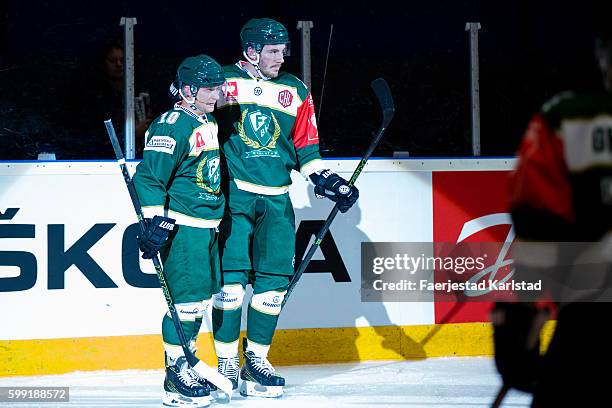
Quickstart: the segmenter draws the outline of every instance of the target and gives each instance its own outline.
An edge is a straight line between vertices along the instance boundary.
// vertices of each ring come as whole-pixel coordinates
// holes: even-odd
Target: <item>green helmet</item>
[[[176,84],[179,90],[186,85],[190,86],[192,94],[195,95],[200,87],[206,87],[211,88],[223,84],[225,80],[224,72],[221,66],[212,58],[201,53],[200,55],[186,58],[178,67],[176,79]]]
[[[250,19],[243,27],[240,34],[242,48],[245,52],[249,46],[253,47],[257,53],[261,52],[264,45],[279,44],[286,44],[288,48],[290,42],[288,33],[286,29],[281,23],[269,18],[263,18],[259,19]]]

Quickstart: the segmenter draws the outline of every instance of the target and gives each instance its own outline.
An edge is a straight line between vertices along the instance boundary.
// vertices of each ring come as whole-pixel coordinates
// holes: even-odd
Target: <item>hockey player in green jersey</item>
[[[148,223],[148,230],[138,241],[144,258],[151,258],[160,252],[167,282],[186,336],[190,341],[190,347],[195,353],[195,343],[202,321],[210,306],[212,294],[219,291],[221,281],[218,250],[217,229],[223,215],[225,202],[220,188],[219,147],[216,122],[210,114],[214,109],[225,80],[221,66],[206,54],[184,59],[179,66],[175,83],[180,100],[171,109],[154,120],[147,132],[143,160],[138,166],[133,180]],[[168,406],[207,406],[210,402],[210,384],[189,368],[170,316],[163,316],[162,329],[166,363],[163,403]]]
[[[495,314],[504,317],[496,323],[496,362],[506,386],[518,388],[527,385],[534,395],[531,408],[543,407],[602,406],[610,403],[608,377],[600,375],[599,368],[612,365],[612,357],[608,352],[598,353],[596,358],[591,358],[576,350],[605,350],[609,347],[608,338],[600,328],[600,322],[612,314],[612,304],[609,297],[611,262],[609,257],[612,232],[612,33],[606,9],[600,10],[602,29],[596,37],[595,55],[603,80],[603,90],[586,92],[563,92],[545,103],[529,122],[518,152],[517,166],[509,179],[509,208],[517,238],[523,250],[514,252],[515,279],[545,277],[545,301],[557,301],[557,321],[552,339],[543,357],[528,348],[526,338],[533,335],[537,338],[535,304],[497,304]]]
[[[277,374],[267,358],[286,290],[294,272],[295,226],[293,207],[288,194],[291,170],[296,170],[313,182],[318,197],[326,197],[338,203],[340,212],[346,212],[358,199],[358,190],[338,175],[325,168],[319,153],[317,127],[312,97],[306,85],[294,76],[280,71],[289,45],[288,33],[283,25],[271,19],[263,18],[249,20],[240,32],[244,60],[225,67],[226,85],[218,106],[219,133],[229,176],[229,185],[225,194],[229,203],[219,231],[222,256],[223,284],[221,292],[213,297],[213,329],[219,370],[238,387],[239,366],[238,347],[243,299],[246,285],[252,284],[253,294],[248,307],[247,341],[244,345],[244,364],[240,372],[241,394],[274,397],[282,395],[285,380]]]

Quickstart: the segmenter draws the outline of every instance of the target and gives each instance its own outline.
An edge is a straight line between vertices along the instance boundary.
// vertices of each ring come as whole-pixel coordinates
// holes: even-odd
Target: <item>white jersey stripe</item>
[[[265,107],[285,113],[292,116],[297,116],[297,111],[303,102],[299,96],[297,88],[289,85],[281,84],[270,81],[254,81],[249,78],[227,78],[226,80],[231,86],[235,95],[231,96],[222,93],[221,97],[217,103],[217,108],[221,108],[227,105],[244,104],[255,104],[261,107]],[[287,92],[288,90],[291,94],[291,101],[289,105],[285,105],[281,104],[281,100],[286,104],[288,99],[279,98],[282,92]]]
[[[593,118],[577,119],[567,119],[562,121],[559,134],[563,142],[565,156],[567,161],[568,169],[573,172],[579,172],[595,166],[612,166],[612,116],[608,115],[600,115]],[[590,137],[589,141],[585,143],[584,137]]]

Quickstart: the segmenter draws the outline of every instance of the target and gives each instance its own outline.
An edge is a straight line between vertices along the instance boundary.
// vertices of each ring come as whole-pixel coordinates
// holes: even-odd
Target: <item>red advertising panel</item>
[[[514,234],[507,211],[507,171],[451,171],[447,172],[433,172],[432,178],[433,190],[433,230],[434,243],[500,242],[513,241]],[[435,323],[488,322],[491,304],[484,295],[481,299],[473,294],[469,301],[455,302],[446,300],[442,302],[436,296],[435,311]],[[494,273],[503,260],[505,254],[500,246],[500,253],[488,257],[489,263],[488,270]]]

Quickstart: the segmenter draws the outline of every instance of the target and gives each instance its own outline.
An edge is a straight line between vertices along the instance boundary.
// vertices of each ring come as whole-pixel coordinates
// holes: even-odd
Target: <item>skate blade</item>
[[[162,402],[164,406],[173,407],[208,407],[211,402],[211,396],[199,397],[187,397],[179,394],[165,391],[162,397]]]
[[[210,392],[211,396],[213,397],[215,402],[220,403],[229,403],[233,397],[234,390],[238,390],[238,383],[234,388],[234,384],[232,381],[232,390],[230,395],[229,395],[224,391],[218,388],[215,390]]]
[[[211,395],[214,399],[214,402],[224,404],[228,403],[231,401],[232,395],[229,395],[225,393],[225,392],[221,390],[216,390],[218,391],[211,391]]]
[[[213,397],[213,401],[218,404],[229,404],[234,396],[232,395],[226,395],[228,394],[221,390],[216,390],[218,391],[211,391],[209,396]]]
[[[271,398],[280,398],[283,394],[283,386],[264,386],[260,384],[247,380],[243,380],[240,387],[240,394],[245,397],[254,396],[252,397]]]

